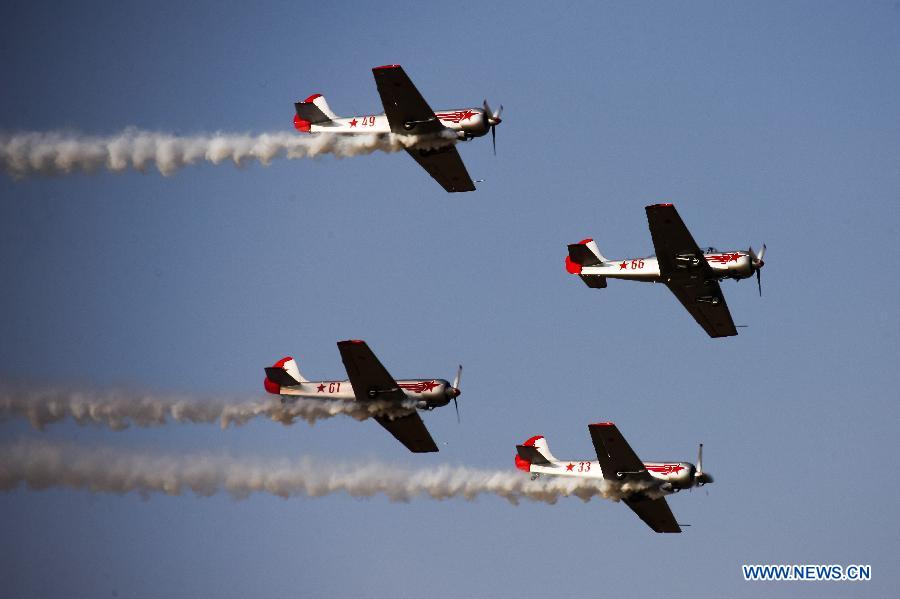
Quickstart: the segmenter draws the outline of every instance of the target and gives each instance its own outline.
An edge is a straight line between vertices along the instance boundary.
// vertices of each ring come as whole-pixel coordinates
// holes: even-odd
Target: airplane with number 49
[[[568,246],[569,253],[565,261],[567,272],[580,277],[587,286],[593,288],[606,288],[608,278],[665,283],[702,328],[713,338],[735,336],[737,332],[718,281],[728,278],[739,280],[751,277],[755,272],[761,297],[761,270],[764,265],[765,243],[757,254],[751,246],[746,252],[738,250],[722,252],[710,247],[700,250],[672,203],[646,206],[646,211],[655,254],[649,257],[619,260],[609,260],[602,255],[595,241],[589,238]]]
[[[533,479],[543,476],[557,476],[604,480],[622,483],[629,482],[646,483],[646,490],[633,492],[622,500],[651,528],[657,533],[677,533],[682,531],[666,502],[665,495],[714,482],[713,477],[702,469],[702,443],[699,447],[697,466],[687,462],[641,462],[612,421],[588,425],[597,456],[597,461],[568,461],[556,459],[551,453],[543,436],[535,436],[517,446],[516,468],[531,473]]]
[[[267,392],[281,396],[282,403],[289,402],[293,398],[336,400],[366,402],[377,401],[396,402],[398,408],[409,405],[408,413],[397,417],[383,416],[374,416],[375,420],[413,453],[435,452],[439,450],[416,410],[430,410],[447,405],[452,399],[459,417],[457,398],[461,393],[459,388],[462,366],[458,369],[453,385],[443,379],[413,379],[395,380],[384,367],[365,342],[360,340],[346,340],[337,343],[349,380],[309,381],[302,376],[295,360],[290,356],[282,358],[271,367],[265,368],[264,386]]]
[[[501,123],[502,106],[494,113],[485,99],[482,107],[433,111],[399,64],[372,68],[376,84],[385,112],[381,114],[360,115],[349,117],[339,117],[331,110],[322,94],[313,94],[303,101],[295,103],[294,127],[299,131],[307,133],[354,134],[392,133],[404,135],[416,135],[421,141],[406,150],[447,192],[475,191],[475,186],[454,145],[458,141],[467,141],[491,132],[496,155],[495,127]]]

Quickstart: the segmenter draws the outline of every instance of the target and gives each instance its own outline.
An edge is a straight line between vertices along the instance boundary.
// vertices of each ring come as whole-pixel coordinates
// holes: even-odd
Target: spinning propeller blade
[[[486,99],[483,101],[484,117],[491,129],[493,150],[494,155],[496,155],[496,126],[502,122],[501,115],[504,106],[500,105],[499,111],[493,112],[491,109]]]
[[[463,365],[459,365],[455,378],[452,385],[453,391],[453,399],[456,411],[457,419],[459,424],[461,422],[460,417],[458,405],[457,398],[461,393],[459,387],[461,378],[462,366]]]
[[[753,251],[752,246],[749,249],[749,253],[751,260],[751,268],[755,270],[760,298],[761,296],[761,270],[765,263],[763,259],[766,250],[766,246],[764,243],[760,250],[759,254],[757,254]]]

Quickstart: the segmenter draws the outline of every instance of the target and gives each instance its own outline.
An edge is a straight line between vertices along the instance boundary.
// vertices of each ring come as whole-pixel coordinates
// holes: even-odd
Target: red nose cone
[[[566,256],[565,262],[566,270],[571,274],[579,275],[582,271],[582,265],[579,264],[571,260],[570,256]]]
[[[301,119],[299,115],[295,115],[293,123],[295,128],[299,131],[308,133],[310,130],[311,122]]]
[[[279,395],[281,386],[267,378],[264,378],[264,384],[265,390],[269,393]]]
[[[531,464],[530,462],[522,458],[517,454],[515,457],[515,462],[516,468],[522,470],[526,472],[530,472],[530,468]]]

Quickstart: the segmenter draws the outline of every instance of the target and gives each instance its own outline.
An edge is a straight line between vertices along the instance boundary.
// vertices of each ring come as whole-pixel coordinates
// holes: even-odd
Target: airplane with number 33
[[[597,461],[568,461],[556,459],[549,450],[547,443],[543,436],[535,436],[517,446],[516,468],[531,473],[533,479],[543,476],[557,476],[604,480],[621,483],[630,482],[646,484],[645,490],[633,492],[622,499],[650,528],[659,533],[681,533],[681,527],[675,519],[666,501],[665,496],[682,490],[714,482],[711,475],[702,470],[702,443],[699,447],[697,465],[686,462],[641,462],[613,422],[602,422],[588,425],[597,456]]]
[[[453,385],[443,379],[429,379],[395,380],[384,367],[365,342],[360,340],[346,340],[337,343],[349,380],[337,381],[309,381],[302,376],[295,360],[290,356],[283,358],[270,367],[265,368],[264,386],[267,392],[281,396],[282,403],[287,403],[293,398],[317,399],[368,402],[375,401],[396,402],[398,408],[409,405],[408,413],[396,417],[374,416],[375,420],[413,453],[435,452],[440,451],[415,409],[428,410],[447,405],[453,399],[459,417],[457,398],[461,393],[459,388],[462,366],[458,369]]]
[[[646,213],[656,255],[638,259],[609,260],[602,255],[595,241],[589,238],[568,246],[569,253],[565,261],[567,272],[580,277],[587,286],[593,288],[606,288],[608,278],[665,283],[701,327],[713,338],[735,336],[737,332],[718,281],[728,278],[739,280],[751,277],[755,272],[761,297],[761,270],[764,265],[765,243],[757,254],[751,246],[746,252],[738,250],[722,252],[711,247],[700,250],[672,203],[646,206]]]
[[[485,99],[482,107],[433,111],[399,64],[372,68],[376,84],[384,109],[384,114],[359,115],[350,117],[339,117],[331,110],[322,94],[313,94],[303,101],[295,103],[294,127],[300,132],[354,135],[392,133],[404,135],[416,135],[421,141],[406,150],[447,192],[475,191],[475,186],[454,145],[458,141],[467,141],[491,132],[495,155],[496,151],[495,127],[501,123],[502,106],[494,113]]]

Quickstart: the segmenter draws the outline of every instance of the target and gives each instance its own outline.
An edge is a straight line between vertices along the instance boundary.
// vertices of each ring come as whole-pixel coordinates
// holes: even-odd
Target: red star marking
[[[318,392],[323,392],[325,388],[325,385],[323,384],[321,384],[317,386]]]
[[[740,256],[740,254],[738,253],[733,253],[731,254],[730,254],[728,262],[733,260],[733,261],[737,262]]]
[[[628,265],[627,261],[623,261],[619,266],[620,266],[620,270],[627,269],[627,265]]]
[[[353,118],[349,123],[350,127],[356,127],[357,123],[358,123],[357,119]]]
[[[573,471],[574,465],[573,463],[569,463],[566,468],[568,472],[569,471]]]

